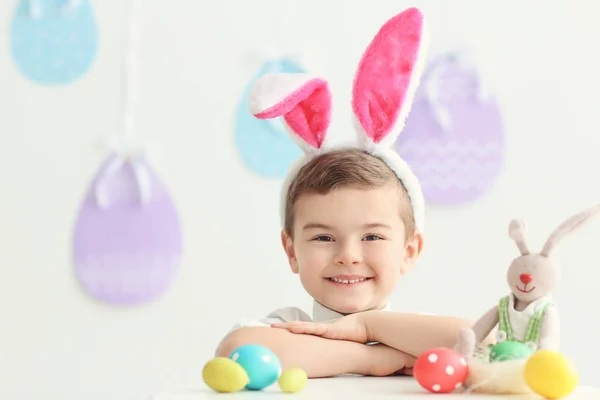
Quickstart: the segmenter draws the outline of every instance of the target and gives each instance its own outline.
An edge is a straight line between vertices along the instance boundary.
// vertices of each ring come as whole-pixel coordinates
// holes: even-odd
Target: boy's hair
[[[326,194],[333,190],[344,187],[351,187],[365,189],[380,188],[393,182],[397,182],[401,206],[400,212],[405,225],[406,237],[410,238],[415,230],[415,223],[412,206],[406,189],[393,171],[380,159],[361,150],[352,149],[331,151],[316,157],[301,168],[289,188],[286,198],[285,223],[284,228],[287,234],[293,237],[295,210],[295,204],[300,196],[307,193]]]

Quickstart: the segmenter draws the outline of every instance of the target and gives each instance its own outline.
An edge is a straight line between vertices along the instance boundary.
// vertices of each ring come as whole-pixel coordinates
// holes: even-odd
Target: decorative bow
[[[443,103],[443,94],[442,85],[444,81],[444,75],[447,69],[452,65],[457,66],[461,70],[477,72],[477,99],[482,102],[488,100],[491,94],[489,86],[482,76],[482,68],[472,51],[464,50],[451,50],[435,58],[428,70],[421,85],[422,91],[422,96],[427,100],[431,107],[436,120],[443,130],[448,132],[452,127],[452,119],[450,113],[447,108]]]
[[[152,151],[155,146],[148,145],[144,146],[138,143],[128,142],[121,139],[109,139],[108,143],[105,144],[114,156],[101,172],[97,180],[94,190],[97,205],[101,208],[106,208],[109,203],[107,186],[111,178],[127,163],[131,166],[134,176],[139,194],[140,203],[144,205],[148,203],[151,197],[152,190],[151,183],[151,174],[146,161],[157,158],[157,151]]]

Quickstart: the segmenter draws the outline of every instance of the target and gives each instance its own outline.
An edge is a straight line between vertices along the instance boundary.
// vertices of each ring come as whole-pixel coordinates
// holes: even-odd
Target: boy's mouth
[[[350,285],[362,283],[372,279],[371,277],[357,276],[333,276],[335,277],[331,277],[325,278],[328,280],[333,283],[337,284],[346,285]]]

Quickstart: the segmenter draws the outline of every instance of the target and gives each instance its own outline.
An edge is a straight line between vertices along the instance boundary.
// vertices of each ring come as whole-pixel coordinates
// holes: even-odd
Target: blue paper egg
[[[251,390],[261,390],[275,383],[280,377],[282,370],[280,361],[276,354],[265,346],[249,344],[239,347],[232,352],[229,358],[241,365],[247,373],[249,381],[245,388]]]
[[[266,62],[246,87],[237,110],[236,123],[236,144],[242,159],[246,166],[255,173],[267,178],[276,179],[283,178],[293,162],[301,156],[302,152],[300,148],[289,136],[285,129],[280,119],[266,120],[259,120],[252,115],[248,108],[248,102],[252,85],[257,78],[266,74],[283,72],[288,73],[304,73],[304,69],[291,60],[285,59],[276,59]]]
[[[95,12],[89,0],[20,0],[16,9],[10,29],[10,44],[12,57],[19,71],[30,80],[42,85],[59,85],[72,83],[82,77],[91,67],[95,59],[98,48],[98,30]]]

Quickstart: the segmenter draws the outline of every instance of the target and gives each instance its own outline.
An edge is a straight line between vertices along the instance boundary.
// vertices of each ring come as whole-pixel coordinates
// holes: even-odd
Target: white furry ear
[[[512,240],[515,241],[522,255],[530,254],[526,241],[526,227],[523,221],[519,220],[512,220],[509,225],[509,235]]]
[[[292,73],[274,73],[264,75],[257,79],[252,88],[249,103],[250,112],[258,119],[271,119],[283,117],[283,124],[293,140],[307,153],[312,153],[321,149],[326,139],[331,119],[331,95],[328,82],[323,79],[308,74]]]

